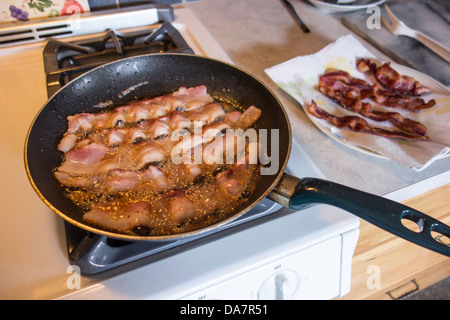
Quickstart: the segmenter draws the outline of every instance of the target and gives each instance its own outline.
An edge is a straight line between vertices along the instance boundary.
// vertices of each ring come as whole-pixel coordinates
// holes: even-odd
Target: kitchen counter
[[[332,140],[317,129],[306,116],[298,102],[282,90],[265,74],[264,70],[300,55],[313,54],[342,36],[353,33],[339,21],[340,16],[321,11],[306,1],[296,0],[291,1],[297,12],[311,30],[311,33],[305,34],[284,6],[281,0],[206,0],[185,4],[193,11],[223,48],[235,64],[252,73],[274,91],[286,109],[290,118],[294,135],[303,137],[298,142],[320,169],[327,179],[379,195],[383,195],[425,179],[450,170],[450,158],[439,160],[421,172],[417,172],[392,161],[355,151]],[[360,38],[358,38],[369,50],[382,59],[388,59],[382,53]],[[360,14],[366,14],[363,9]]]
[[[379,195],[389,195],[448,224],[450,217],[450,202],[437,207],[433,204],[449,201],[450,158],[440,159],[421,172],[414,171],[392,161],[357,152],[334,141],[319,131],[308,119],[298,102],[282,90],[265,74],[264,70],[300,55],[312,54],[342,36],[353,33],[340,22],[341,15],[335,15],[321,11],[306,1],[294,0],[290,1],[311,31],[308,35],[303,32],[281,2],[272,0],[209,0],[188,4],[227,53],[235,64],[249,71],[271,88],[279,98],[286,109],[292,124],[293,134],[302,138],[297,141],[315,163],[327,179]],[[448,258],[411,244],[361,220],[360,236],[353,260],[352,273],[352,290],[344,299],[390,299],[402,297],[407,293],[422,289],[450,275],[450,265]],[[370,268],[375,267],[380,269],[381,285],[371,289],[367,284],[372,274]],[[389,59],[378,50],[362,39],[357,37],[371,51],[381,59]]]
[[[337,143],[320,132],[309,120],[298,103],[270,80],[263,70],[295,57],[316,52],[339,37],[351,33],[340,23],[339,18],[320,11],[305,1],[291,0],[296,9],[313,32],[305,35],[283,5],[281,0],[203,0],[178,5],[190,8],[198,17],[236,65],[248,70],[273,90],[285,107],[291,120],[294,134],[302,138],[297,141],[324,175],[328,179],[380,195],[390,194],[398,202],[414,198],[411,204],[434,214],[448,223],[450,202],[449,192],[450,170],[450,158],[436,162],[422,172],[413,171],[395,163],[355,151]],[[2,126],[2,175],[6,183],[2,191],[3,201],[1,239],[0,271],[3,276],[0,297],[28,299],[58,297],[68,290],[68,278],[72,271],[68,267],[67,252],[63,222],[35,194],[26,176],[23,164],[23,145],[26,133],[37,111],[46,100],[42,56],[17,49],[12,62],[0,55],[0,67],[8,77],[3,78],[0,100],[6,119],[13,119]],[[378,260],[381,267],[385,263],[390,264],[390,257],[396,257],[395,269],[399,272],[429,274],[429,269],[441,278],[450,274],[448,261],[444,261],[446,268],[440,268],[442,261],[430,262],[427,249],[421,251],[414,247],[403,248],[404,243],[397,240],[392,241],[377,228],[361,224],[361,233],[354,257],[352,284],[365,286],[367,275],[367,264]],[[83,277],[81,285],[84,289],[95,282],[94,291],[102,287],[95,278]],[[394,287],[409,278],[397,273],[389,276]],[[16,97],[12,95],[14,85],[21,91]],[[414,255],[404,262],[399,255]],[[366,46],[376,54],[384,58],[375,48]],[[141,285],[146,283],[137,279],[132,284]],[[390,255],[384,255],[383,250],[389,248]],[[359,293],[348,298],[361,298]],[[352,294],[360,291],[352,286]],[[369,297],[371,293],[364,292],[362,296]],[[421,261],[420,265],[414,263],[415,259]],[[378,242],[372,242],[374,235]],[[134,288],[129,292],[134,296]]]

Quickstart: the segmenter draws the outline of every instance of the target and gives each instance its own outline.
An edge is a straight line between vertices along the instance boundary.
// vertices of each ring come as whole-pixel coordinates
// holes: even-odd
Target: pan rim
[[[25,139],[24,150],[24,163],[28,179],[32,187],[39,197],[50,209],[64,220],[85,231],[98,235],[110,238],[133,242],[142,241],[172,241],[207,233],[237,219],[250,210],[265,198],[278,183],[284,173],[291,153],[292,141],[292,134],[291,127],[287,113],[280,100],[269,87],[254,75],[240,67],[224,61],[200,55],[196,55],[181,53],[153,53],[135,56],[117,60],[97,67],[72,80],[53,94],[42,106],[35,116],[29,128]],[[288,135],[289,135],[286,155],[281,163],[280,161],[278,171],[269,187],[255,200],[247,205],[241,210],[220,221],[202,228],[186,232],[167,235],[149,236],[141,236],[117,232],[110,230],[97,228],[86,223],[81,223],[62,212],[51,203],[40,191],[33,178],[29,167],[28,152],[29,139],[33,128],[37,120],[47,105],[65,88],[82,77],[87,76],[96,70],[101,69],[114,64],[117,64],[126,60],[131,60],[150,56],[178,56],[189,57],[189,59],[201,59],[215,62],[237,70],[245,74],[253,79],[273,97],[277,103],[286,121]]]

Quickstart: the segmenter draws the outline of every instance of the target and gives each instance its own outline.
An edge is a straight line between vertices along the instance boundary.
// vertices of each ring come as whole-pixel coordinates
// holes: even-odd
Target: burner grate
[[[84,40],[72,42],[65,42],[53,39],[50,39],[44,49],[44,66],[47,78],[47,93],[49,97],[69,82],[84,73],[94,68],[113,61],[124,58],[144,54],[168,52],[171,53],[182,53],[195,54],[175,27],[171,23],[167,22],[156,28],[132,32],[123,33],[112,30],[108,30],[101,36]]]

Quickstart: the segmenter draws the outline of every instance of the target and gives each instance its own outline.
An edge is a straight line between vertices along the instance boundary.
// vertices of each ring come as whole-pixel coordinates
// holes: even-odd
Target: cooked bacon
[[[395,112],[388,112],[372,110],[370,103],[362,103],[363,107],[359,113],[369,119],[380,122],[383,121],[388,121],[400,129],[407,132],[415,134],[424,136],[426,133],[426,127],[421,123],[404,117],[400,114]]]
[[[388,121],[400,129],[404,131],[419,135],[426,135],[426,127],[421,123],[410,119],[405,117],[398,113],[394,112],[388,112],[382,111],[372,110],[372,106],[368,103],[361,102],[363,103],[357,104],[362,107],[353,109],[351,108],[347,108],[348,110],[356,112],[369,119],[379,122]]]
[[[339,70],[335,71],[327,72],[319,77],[319,87],[324,94],[329,95],[339,95],[339,96],[351,99],[364,99],[373,95],[373,87],[362,79],[355,78],[345,71]]]
[[[356,62],[357,69],[361,72],[365,73],[370,71],[374,76],[378,82],[388,89],[401,94],[418,96],[424,93],[430,92],[430,89],[421,84],[413,78],[405,75],[401,75],[390,66],[390,63],[384,63],[381,67],[377,67],[375,63],[371,62],[370,59],[365,59],[359,58]]]
[[[373,110],[371,104],[361,101],[367,97],[375,94],[373,88],[362,80],[356,79],[352,77],[345,71],[338,71],[336,72],[329,72],[319,77],[319,90],[324,94],[331,98],[344,108],[348,110],[360,114],[365,117],[375,121],[388,121],[397,127],[407,132],[420,135],[425,135],[426,131],[426,127],[421,123],[405,117],[398,113]]]
[[[339,117],[329,113],[317,106],[314,100],[308,107],[309,112],[316,118],[323,119],[330,123],[334,126],[338,128],[346,128],[356,132],[364,132],[390,138],[398,138],[410,140],[426,140],[429,138],[423,135],[408,133],[401,131],[392,131],[386,130],[381,128],[371,127],[366,120],[360,117],[356,116],[349,116]]]
[[[427,102],[420,98],[412,97],[401,95],[391,91],[387,90],[383,90],[379,85],[375,84],[374,87],[374,96],[375,100],[378,104],[390,107],[396,108],[400,108],[405,109],[411,111],[418,111],[426,109],[433,107],[436,103],[434,99]]]

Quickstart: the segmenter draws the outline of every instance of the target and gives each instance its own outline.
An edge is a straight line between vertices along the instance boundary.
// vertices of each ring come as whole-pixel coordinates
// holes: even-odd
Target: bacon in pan
[[[93,114],[82,113],[68,117],[69,127],[57,147],[64,155],[61,165],[54,170],[54,176],[66,189],[68,196],[85,211],[84,220],[110,229],[142,235],[151,233],[155,235],[169,233],[175,228],[177,232],[190,229],[190,221],[206,221],[216,214],[226,215],[247,198],[255,187],[259,175],[258,164],[248,161],[252,142],[250,138],[238,141],[240,133],[252,126],[261,117],[261,110],[252,105],[242,112],[225,103],[212,102],[208,94],[205,98],[204,86],[190,88],[181,88],[172,94],[119,107],[108,112]],[[197,162],[198,150],[201,157]]]
[[[165,116],[177,110],[189,111],[206,105],[213,102],[213,98],[207,93],[205,85],[189,88],[182,87],[172,93],[151,99],[139,101],[132,104],[116,108],[113,112],[91,113],[81,113],[68,117],[68,129],[66,134],[78,132],[88,132],[93,129],[98,130],[124,126],[129,123],[135,123],[154,119]]]

